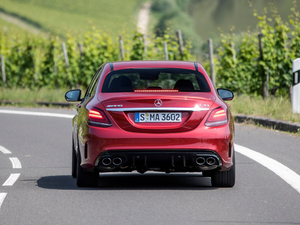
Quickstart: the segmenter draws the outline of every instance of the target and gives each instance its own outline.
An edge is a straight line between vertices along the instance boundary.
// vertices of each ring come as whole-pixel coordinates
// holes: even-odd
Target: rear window
[[[180,69],[129,69],[123,70],[114,71],[107,75],[102,88],[102,92],[106,93],[110,92],[210,92],[209,86],[204,76],[200,72],[196,71]]]

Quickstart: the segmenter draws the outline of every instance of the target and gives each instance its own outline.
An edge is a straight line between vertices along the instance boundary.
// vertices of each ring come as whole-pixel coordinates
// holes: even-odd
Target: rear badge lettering
[[[112,108],[115,107],[113,108],[119,107],[123,107],[123,105],[107,105],[107,108]]]
[[[201,108],[203,106],[205,108],[209,108],[210,107],[209,104],[202,104],[204,105],[200,104],[199,105]]]

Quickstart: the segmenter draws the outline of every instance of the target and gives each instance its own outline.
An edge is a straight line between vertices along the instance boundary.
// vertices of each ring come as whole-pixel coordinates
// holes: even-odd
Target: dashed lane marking
[[[20,173],[14,173],[16,174],[11,174],[9,177],[2,186],[13,186],[15,182],[16,182],[20,175]]]
[[[18,158],[15,157],[11,157],[9,158],[12,164],[12,167],[15,169],[21,169],[22,168],[21,163]]]
[[[262,165],[270,170],[280,177],[282,179],[291,186],[298,192],[300,193],[300,175],[299,175],[295,172],[279,162],[265,155],[245,147],[235,144],[235,150],[240,153],[248,157]]]
[[[4,154],[12,154],[11,151],[10,151],[4,147],[2,146],[0,146],[0,151]]]
[[[0,210],[1,208],[1,207],[7,194],[8,193],[0,193]]]
[[[20,173],[14,173],[9,176],[9,177],[4,183],[2,186],[13,186],[15,182],[16,182],[20,175]],[[22,168],[21,163],[18,158],[14,157],[11,157],[9,158],[12,164],[13,169],[20,169]],[[7,193],[0,193],[0,209],[7,195]],[[5,148],[6,147],[0,146],[0,152],[2,152],[4,154],[12,154],[12,152]]]

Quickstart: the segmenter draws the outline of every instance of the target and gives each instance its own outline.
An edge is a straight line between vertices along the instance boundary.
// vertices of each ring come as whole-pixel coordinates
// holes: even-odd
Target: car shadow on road
[[[101,190],[211,190],[216,188],[211,187],[210,178],[204,177],[198,174],[168,174],[148,173],[144,174],[132,173],[112,173],[108,174],[101,174],[99,177],[99,186],[95,188],[84,188],[84,189]],[[50,176],[42,177],[37,180],[37,186],[41,188],[52,189],[65,189],[69,190],[74,189],[82,189],[76,186],[76,180],[70,176],[66,175],[61,175],[59,176]]]

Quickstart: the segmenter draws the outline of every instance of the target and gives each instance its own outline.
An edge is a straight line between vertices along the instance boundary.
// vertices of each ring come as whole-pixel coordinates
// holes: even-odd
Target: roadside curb
[[[296,123],[289,122],[276,120],[267,118],[260,117],[256,117],[244,115],[234,115],[234,118],[235,122],[240,123],[255,122],[253,123],[258,124],[262,126],[277,130],[289,132],[296,133],[300,131],[300,124]]]

